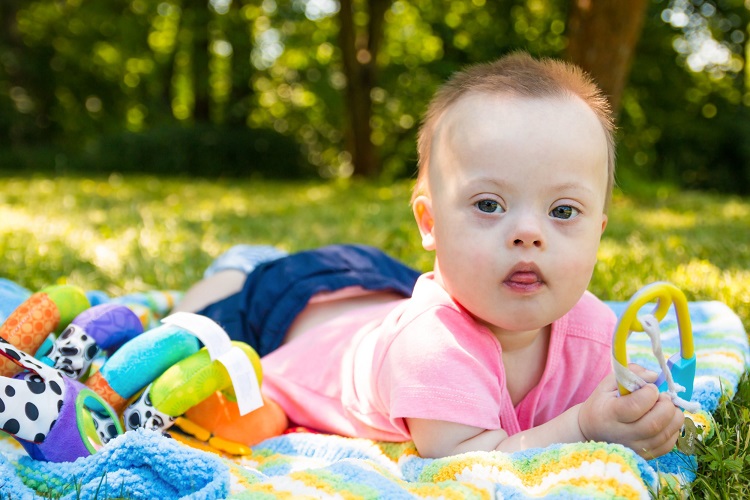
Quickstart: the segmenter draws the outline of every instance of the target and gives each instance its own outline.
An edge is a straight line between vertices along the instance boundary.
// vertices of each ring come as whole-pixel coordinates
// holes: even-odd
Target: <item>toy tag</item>
[[[700,432],[691,418],[686,417],[683,424],[680,434],[677,440],[677,449],[683,453],[689,455],[695,454],[695,441],[699,439],[699,434]]]
[[[186,312],[177,312],[161,320],[162,323],[171,324],[184,329],[197,337],[205,346],[209,353],[211,360],[216,360],[224,365],[233,384],[240,414],[244,415],[263,406],[259,383],[250,360],[239,348],[233,346],[227,333],[216,323],[208,317]]]

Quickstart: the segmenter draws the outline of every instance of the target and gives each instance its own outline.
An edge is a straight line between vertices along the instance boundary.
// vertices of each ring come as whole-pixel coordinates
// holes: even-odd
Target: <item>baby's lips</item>
[[[519,262],[510,269],[505,279],[505,283],[513,283],[523,285],[531,285],[544,282],[544,277],[539,268],[534,262]]]
[[[532,271],[517,271],[510,274],[507,280],[512,282],[526,284],[532,284],[541,281],[538,274]]]

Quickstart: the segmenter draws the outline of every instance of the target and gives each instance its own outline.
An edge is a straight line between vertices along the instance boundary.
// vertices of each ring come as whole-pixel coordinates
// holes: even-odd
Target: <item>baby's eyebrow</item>
[[[596,191],[582,183],[574,181],[568,181],[557,184],[546,186],[546,189],[552,192],[567,191],[583,191],[589,194],[595,195]],[[501,178],[487,177],[479,177],[470,180],[470,186],[477,187],[484,187],[489,185],[500,190],[506,190],[512,187]]]
[[[509,188],[509,185],[504,180],[500,178],[488,177],[478,177],[470,180],[469,185],[477,187],[483,187],[489,185],[501,190]]]
[[[584,191],[590,194],[596,194],[596,192],[592,189],[586,185],[576,182],[564,182],[566,183],[557,184],[550,186],[550,190],[555,191]]]

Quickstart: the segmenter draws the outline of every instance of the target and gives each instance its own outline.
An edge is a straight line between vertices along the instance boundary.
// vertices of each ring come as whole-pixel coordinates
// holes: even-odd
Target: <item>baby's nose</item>
[[[515,245],[513,246],[527,246],[527,241],[529,241],[528,245],[530,246],[532,245],[538,248],[542,246],[542,241],[539,239],[531,238],[527,238],[526,240],[518,238],[514,240],[513,244]]]
[[[540,221],[531,215],[519,216],[511,230],[509,237],[509,242],[514,247],[530,247],[542,248],[544,245],[544,237]]]

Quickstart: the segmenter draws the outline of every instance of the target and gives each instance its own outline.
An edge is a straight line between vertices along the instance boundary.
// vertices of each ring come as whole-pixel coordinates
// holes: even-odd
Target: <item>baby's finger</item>
[[[671,401],[668,397],[661,393],[657,402],[635,425],[638,429],[638,434],[643,442],[647,442],[651,447],[670,440],[672,436],[679,432],[684,421],[684,415]]]
[[[651,459],[665,454],[672,450],[676,443],[680,433],[685,418],[683,413],[678,409],[673,407],[667,423],[660,427],[657,433],[648,439],[641,440],[635,449],[644,458]]]
[[[659,397],[658,389],[652,384],[649,384],[627,395],[618,397],[613,403],[614,411],[618,421],[625,423],[633,423],[640,419],[645,415],[653,408]]]
[[[658,374],[639,365],[634,363],[629,363],[628,368],[634,373],[649,383],[655,382],[658,376]]]
[[[674,405],[670,398],[660,398],[660,400],[655,406],[653,410],[655,412],[662,412],[659,417],[664,424],[664,429],[663,436],[671,436],[680,432],[685,420],[685,415],[679,408]]]

